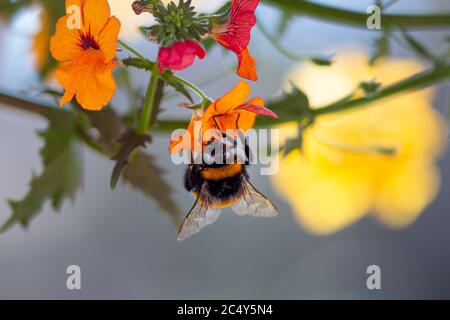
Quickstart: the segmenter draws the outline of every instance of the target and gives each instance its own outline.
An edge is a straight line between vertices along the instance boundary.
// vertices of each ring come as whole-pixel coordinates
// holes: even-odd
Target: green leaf
[[[128,57],[130,58],[123,59],[122,62],[125,66],[133,67],[135,68],[144,70],[149,71],[153,70],[154,66],[155,63],[150,61],[151,60],[136,58]]]
[[[319,66],[331,66],[333,63],[333,58],[331,57],[324,57],[314,56],[310,58],[310,61],[315,64]]]
[[[151,136],[147,135],[138,134],[134,129],[128,129],[117,141],[120,145],[118,152],[110,159],[116,161],[112,174],[110,183],[111,189],[115,189],[122,173],[125,168],[130,162],[130,158],[137,148],[146,146],[146,144],[152,141]]]
[[[139,151],[136,156],[131,161],[127,167],[123,170],[123,181],[142,193],[147,197],[155,200],[159,208],[165,212],[174,226],[178,226],[180,210],[176,204],[176,201],[171,197],[172,189],[163,179],[164,171],[156,166],[154,157]]]
[[[365,81],[360,84],[360,88],[363,90],[366,97],[369,97],[379,91],[381,87],[381,83],[374,81]]]
[[[76,149],[75,134],[75,120],[73,116],[61,113],[54,117],[50,118],[50,123],[48,129],[38,134],[44,139],[44,145],[40,152],[43,164],[43,170],[39,176],[33,176],[29,191],[23,199],[18,201],[9,200],[8,202],[12,210],[11,216],[5,224],[0,228],[0,232],[4,232],[17,223],[19,223],[24,227],[28,226],[30,222],[40,211],[47,200],[50,200],[54,209],[59,210],[66,199],[74,199],[77,192],[81,185],[81,167]]]
[[[275,101],[269,103],[268,108],[275,112],[279,116],[281,120],[299,120],[303,118],[309,118],[313,116],[313,112],[310,108],[309,100],[305,93],[298,88],[292,84],[292,90],[290,93],[286,93],[283,97]]]
[[[121,133],[125,131],[125,126],[122,121],[113,108],[109,107],[97,112],[93,112],[82,110],[81,111],[89,120],[91,127],[97,130],[98,134],[95,141],[103,150],[109,154],[112,154],[116,149],[116,145],[117,141],[120,137]]]

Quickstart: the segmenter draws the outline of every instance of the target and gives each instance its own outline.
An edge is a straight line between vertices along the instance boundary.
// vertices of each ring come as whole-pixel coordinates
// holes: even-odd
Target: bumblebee
[[[263,195],[250,183],[248,174],[245,167],[248,166],[249,150],[246,144],[245,149],[246,161],[238,161],[238,155],[233,153],[230,155],[226,150],[226,144],[222,142],[210,142],[212,143],[218,143],[224,148],[219,148],[223,153],[217,155],[212,152],[209,157],[214,159],[212,162],[202,160],[201,164],[192,164],[187,167],[185,178],[185,189],[189,192],[193,193],[196,198],[195,203],[180,226],[177,236],[177,240],[181,241],[198,232],[205,227],[214,223],[218,218],[221,212],[221,209],[229,207],[238,215],[251,215],[257,217],[273,217],[277,216],[277,210],[275,206],[268,198]],[[234,161],[229,161],[231,155]],[[223,158],[226,161],[219,161]]]

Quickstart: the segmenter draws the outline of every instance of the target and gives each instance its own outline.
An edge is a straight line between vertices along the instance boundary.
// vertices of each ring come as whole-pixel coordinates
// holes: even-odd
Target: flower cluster
[[[286,157],[280,160],[280,171],[273,178],[274,185],[282,197],[290,203],[295,216],[302,227],[314,234],[327,235],[337,232],[358,221],[368,213],[383,224],[395,229],[403,228],[414,222],[437,195],[440,183],[439,169],[436,163],[445,148],[448,134],[445,121],[432,107],[432,91],[428,90],[399,95],[390,99],[373,102],[369,107],[321,117],[303,133],[302,148],[293,151]],[[301,64],[293,69],[288,77],[290,82],[302,85],[309,98],[316,105],[323,105],[342,98],[363,79],[383,79],[387,86],[424,69],[415,59],[383,58],[374,67],[367,67],[369,58],[365,52],[352,48],[351,53],[343,52],[337,62],[325,72],[317,66]],[[298,127],[293,123],[281,126],[281,138],[288,139],[298,136]],[[331,90],[323,91],[324,85]]]
[[[70,102],[75,97],[80,106],[87,110],[100,110],[109,103],[117,88],[112,73],[119,61],[116,57],[116,51],[121,24],[117,18],[110,16],[110,8],[107,0],[66,0],[66,15],[58,20],[55,34],[51,39],[50,50],[53,56],[59,63],[56,73],[57,78],[66,91],[60,102],[61,107]],[[156,64],[159,70],[152,71],[152,78],[158,78],[167,70],[176,71],[185,69],[193,64],[196,57],[202,59],[207,55],[200,42],[204,40],[212,39],[238,56],[237,73],[240,77],[256,81],[257,75],[254,59],[249,52],[250,34],[256,22],[255,12],[260,0],[232,0],[230,8],[225,13],[209,16],[202,15],[198,16],[190,0],[180,0],[177,6],[173,1],[166,5],[160,0],[134,1],[132,8],[136,14],[149,13],[154,16],[156,24],[148,28],[141,28],[146,34],[148,39],[157,43],[159,48]],[[274,113],[264,107],[264,101],[260,98],[255,98],[245,103],[250,94],[250,85],[241,81],[233,90],[201,112],[196,112],[186,132],[192,133],[194,120],[201,120],[202,132],[212,129],[222,132],[241,129],[245,131],[253,127],[256,115],[276,117]],[[211,101],[203,99],[201,106],[205,107]],[[176,141],[171,144],[170,151],[174,152]],[[146,129],[147,120],[142,118],[143,128]]]
[[[158,65],[161,71],[166,69],[181,70],[193,65],[196,56],[202,59],[206,56],[205,50],[197,42],[202,39],[212,38],[225,48],[235,53],[238,57],[238,66],[237,73],[240,77],[254,81],[258,80],[254,59],[249,52],[250,34],[256,22],[255,12],[260,0],[232,0],[230,10],[223,15],[195,18],[195,12],[190,0],[186,2],[180,0],[178,7],[172,2],[166,7],[158,1],[152,1],[148,3],[141,1],[135,1],[132,6],[136,13],[149,12],[155,16],[158,24],[147,29],[149,38],[154,39],[161,45],[158,57]]]
[[[50,49],[53,56],[60,64],[56,72],[57,79],[65,89],[65,93],[61,100],[60,105],[62,106],[71,101],[75,96],[80,105],[87,110],[100,110],[110,101],[116,90],[116,85],[112,73],[116,65],[115,59],[116,57],[117,39],[121,24],[117,18],[110,16],[110,8],[107,0],[66,0],[66,7],[69,13],[69,8],[80,8],[72,13],[58,19],[55,35],[51,38]]]
[[[240,130],[246,132],[254,126],[256,115],[262,115],[277,118],[277,115],[270,110],[266,108],[264,100],[259,97],[246,101],[250,95],[251,88],[246,82],[241,81],[229,92],[213,103],[203,112],[194,112],[187,130],[180,136],[176,137],[171,141],[170,148],[170,153],[176,153],[184,151],[194,151],[198,153],[202,148],[212,137],[207,132],[213,133],[214,137],[220,139],[222,133],[228,132],[232,132],[236,133]],[[196,146],[200,146],[200,150],[194,150]],[[201,141],[194,141],[197,137]]]

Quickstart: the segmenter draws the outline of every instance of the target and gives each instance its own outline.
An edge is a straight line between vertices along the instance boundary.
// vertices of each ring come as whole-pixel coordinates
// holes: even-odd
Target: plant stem
[[[192,90],[201,98],[205,101],[211,101],[211,99],[199,88],[194,84],[180,77],[174,75],[174,78],[179,82],[190,88]],[[136,56],[138,58],[143,60],[144,61],[148,61],[154,65],[154,66],[158,65],[156,63],[146,58],[136,50],[132,48],[126,44],[122,41],[117,41],[125,48],[130,52]]]
[[[131,47],[122,41],[120,40],[118,40],[118,43],[127,50],[131,53],[135,55],[137,57],[141,59],[145,60],[146,58],[136,50]]]
[[[273,46],[276,50],[288,59],[294,61],[311,60],[318,59],[329,60],[325,57],[314,56],[302,55],[294,54],[290,52],[278,43],[276,37],[272,36],[263,25],[260,21],[261,21],[261,19],[257,19],[257,25],[259,29],[263,35]]]
[[[291,53],[279,44],[275,37],[269,34],[269,33],[265,28],[260,21],[260,19],[257,19],[257,26],[266,39],[273,45],[275,49],[276,49],[283,55],[287,58],[294,61],[299,61],[303,60],[308,59],[308,57],[302,56],[298,56]]]
[[[175,79],[181,83],[188,87],[196,93],[203,101],[207,101],[211,102],[212,100],[199,88],[194,84],[188,81],[177,76],[174,76]]]
[[[429,86],[440,80],[450,77],[450,65],[440,66],[433,69],[424,71],[401,81],[386,87],[378,92],[375,93],[369,97],[364,97],[346,101],[341,101],[313,110],[313,111],[316,116],[321,115],[343,111],[354,108],[367,105],[368,104],[393,95],[402,92],[421,89]]]
[[[364,106],[382,99],[401,93],[420,89],[437,84],[440,81],[450,78],[450,65],[443,65],[417,74],[391,85],[368,97],[364,97],[351,100],[341,100],[326,106],[313,110],[315,116],[320,116]],[[32,102],[26,99],[17,97],[0,91],[0,106],[5,106],[37,114],[46,117],[55,113],[62,112],[69,112],[71,111],[58,110],[47,105],[36,102]],[[155,131],[167,133],[186,126],[187,121],[181,120],[167,120],[165,121],[158,121],[158,125],[155,127]],[[262,118],[257,121],[257,126],[270,126],[286,122],[286,119],[277,119]],[[144,122],[141,117],[143,125],[148,126],[150,121]],[[149,81],[157,83],[157,77],[153,77],[154,81]],[[151,109],[149,111],[151,116]]]
[[[155,103],[155,95],[157,87],[159,76],[159,71],[157,65],[155,64],[151,73],[151,79],[150,79],[145,98],[138,126],[138,134],[144,134],[148,131],[150,124]]]
[[[320,19],[329,22],[335,22],[362,28],[366,29],[366,22],[369,15],[365,13],[347,10],[314,3],[304,0],[262,0],[268,4],[296,14],[304,15]],[[450,26],[450,14],[426,15],[414,15],[392,14],[383,14],[382,19],[383,27],[385,28],[393,26],[409,28],[434,28]]]
[[[20,98],[13,94],[5,91],[0,91],[0,104],[6,106],[15,108],[21,110],[38,114],[44,117],[50,117],[51,115],[58,114],[58,112],[68,112],[63,109],[59,110],[53,107],[48,106],[48,107],[38,102],[32,101],[29,99],[20,97]]]
[[[419,73],[387,87],[374,94],[369,97],[364,97],[351,100],[341,100],[326,106],[319,108],[314,108],[312,111],[316,117],[328,114],[345,111],[347,110],[366,106],[381,99],[405,92],[422,89],[426,87],[434,85],[439,81],[450,78],[450,65],[441,66]],[[185,127],[186,123],[178,120],[172,121],[159,121],[157,130],[161,132],[165,132]],[[256,127],[264,127],[271,126],[286,122],[286,119],[277,119],[261,118],[257,120]],[[295,119],[291,119],[290,121],[295,121]],[[297,119],[300,121],[304,119]],[[270,103],[268,107],[270,108]]]

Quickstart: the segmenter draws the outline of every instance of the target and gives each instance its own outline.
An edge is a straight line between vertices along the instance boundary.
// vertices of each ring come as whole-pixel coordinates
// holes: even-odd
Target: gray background
[[[258,220],[246,217],[239,218],[227,211],[217,223],[185,242],[176,242],[174,233],[163,216],[159,214],[153,203],[123,185],[113,193],[108,186],[112,162],[83,149],[84,169],[84,186],[74,204],[66,203],[58,216],[47,205],[28,231],[16,227],[0,237],[0,298],[40,298],[77,299],[82,298],[145,299],[250,298],[254,299],[343,298],[450,298],[450,222],[449,207],[450,160],[447,156],[441,161],[443,184],[439,198],[424,212],[416,223],[401,231],[390,231],[368,217],[343,231],[327,237],[317,237],[303,231],[294,220],[287,204],[274,193],[268,180],[258,176],[257,168],[253,169],[252,177],[256,185],[280,207],[280,217],[274,220]],[[39,172],[40,162],[37,152],[41,144],[34,131],[46,127],[44,121],[1,107],[0,126],[0,199],[21,198],[26,191],[32,170]],[[33,88],[38,82],[32,69],[29,53],[29,38],[35,15],[25,12],[10,26],[0,25],[0,87],[18,91]],[[292,49],[305,52],[330,53],[332,49],[355,43],[364,48],[369,48],[377,34],[365,30],[329,24],[302,17],[295,20],[282,44]],[[279,55],[255,28],[252,46],[261,66],[260,73],[261,81],[255,84],[254,93],[268,98],[279,90],[283,76],[293,63]],[[176,201],[187,213],[193,198],[182,189],[183,168],[172,165],[166,152],[168,136],[158,136],[150,151],[158,156],[158,163],[170,173],[165,177],[174,188]],[[235,57],[217,51],[182,75],[195,81],[212,75],[207,73],[222,59],[224,70],[233,65]],[[450,1],[401,1],[390,11],[408,13],[450,11]],[[68,291],[65,286],[67,265],[78,264],[82,270],[82,291]],[[368,291],[365,285],[367,265],[378,264],[382,270],[382,291]],[[235,83],[235,77],[230,75],[203,88],[214,98]],[[439,48],[446,30],[414,33],[431,48]],[[261,7],[260,15],[267,26],[276,23],[279,14],[266,7]],[[339,1],[339,5],[365,11],[369,1]],[[445,113],[448,102],[444,88],[434,104]],[[9,216],[9,207],[0,201],[0,222]],[[146,76],[139,72],[134,76],[136,85],[145,86]],[[404,50],[395,47],[395,56],[409,56]],[[149,45],[139,41],[136,45],[149,53]],[[320,2],[335,4],[332,0]]]

